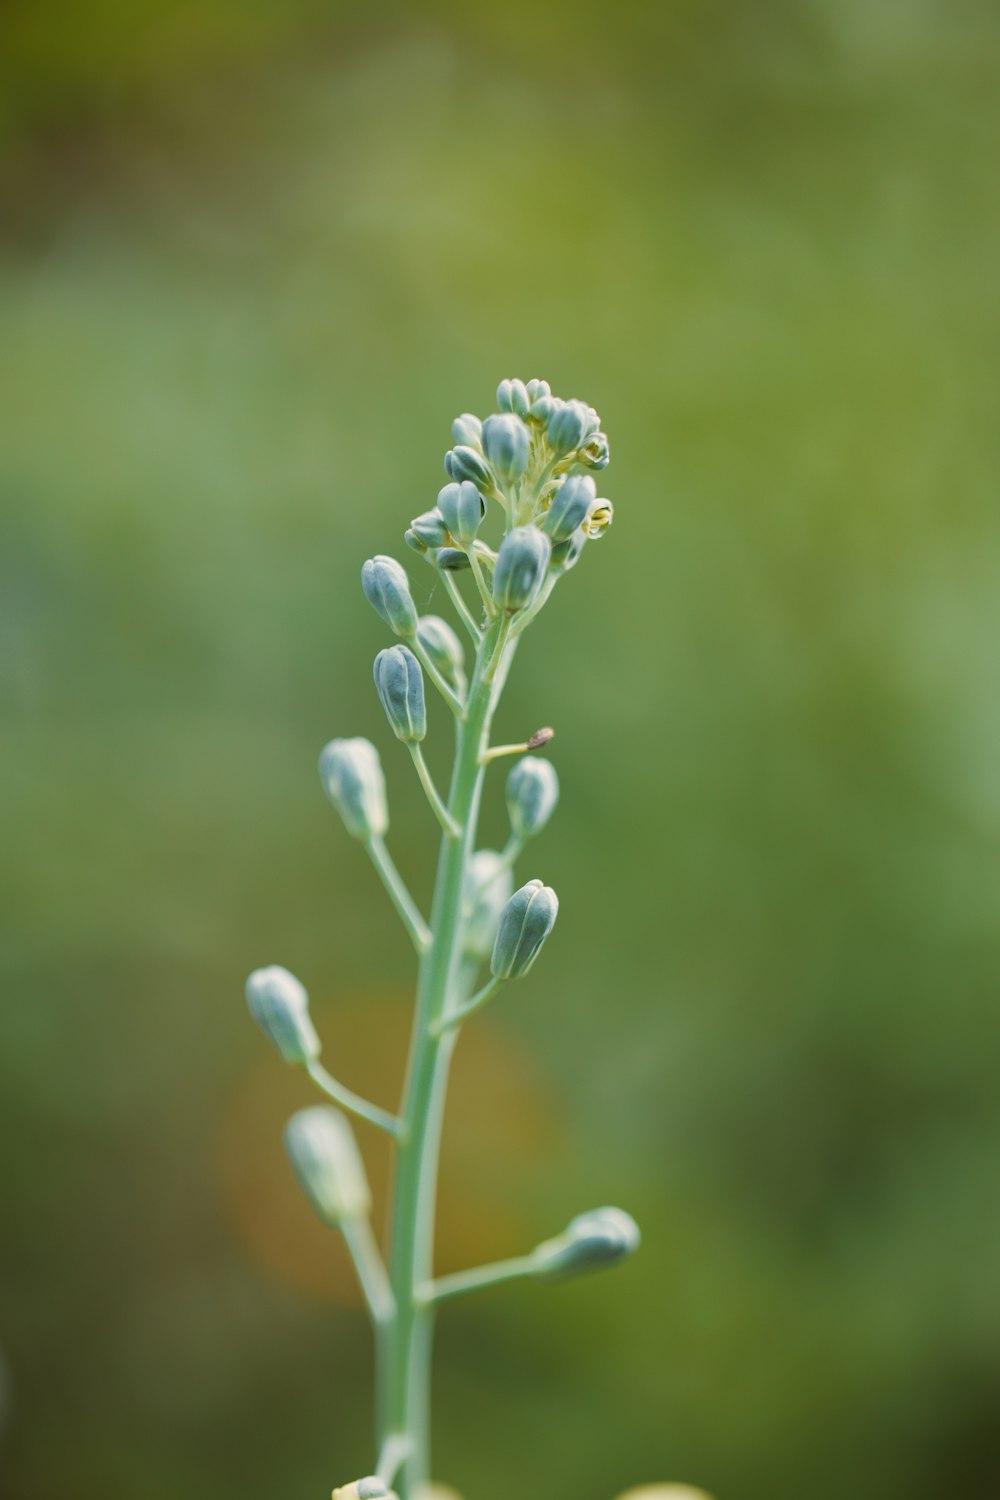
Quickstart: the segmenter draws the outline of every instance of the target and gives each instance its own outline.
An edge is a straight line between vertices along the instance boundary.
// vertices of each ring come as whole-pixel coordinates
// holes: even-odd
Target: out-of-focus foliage
[[[498,731],[509,740],[553,722],[563,808],[520,873],[552,881],[563,903],[550,963],[462,1039],[444,1172],[442,1270],[531,1246],[592,1202],[622,1202],[643,1225],[643,1253],[605,1280],[500,1292],[441,1314],[437,1390],[437,1469],[471,1500],[505,1500],[530,1468],[547,1496],[599,1500],[653,1479],[684,1479],[723,1500],[993,1500],[1000,1489],[999,1193],[1000,508],[997,503],[1000,16],[988,2],[472,6],[26,5],[5,11],[0,313],[5,968],[0,1080],[4,1494],[14,1500],[303,1500],[368,1467],[369,1341],[340,1244],[311,1221],[281,1155],[284,1116],[312,1099],[302,1078],[281,1076],[244,1009],[241,980],[251,966],[285,962],[307,982],[330,1061],[349,1082],[391,1105],[403,1063],[410,955],[371,873],[322,798],[314,757],[332,735],[372,735],[386,757],[398,862],[426,902],[428,816],[371,691],[370,659],[387,640],[357,586],[363,557],[401,548],[402,526],[435,498],[452,415],[488,409],[499,377],[540,375],[595,402],[613,439],[614,530],[567,582],[519,658]],[[408,557],[419,606],[444,615],[448,603]],[[484,841],[503,834],[499,774]],[[365,1140],[374,1182],[385,1181],[381,1143]]]

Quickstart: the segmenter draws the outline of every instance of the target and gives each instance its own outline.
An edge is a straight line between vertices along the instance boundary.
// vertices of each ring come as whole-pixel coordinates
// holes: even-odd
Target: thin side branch
[[[459,1025],[488,1002],[505,981],[501,978],[492,977],[489,981],[474,995],[456,1010],[441,1018],[432,1028],[432,1034],[439,1036]]]
[[[387,849],[383,839],[376,834],[366,841],[366,848],[401,919],[410,935],[418,954],[422,954],[429,948],[432,938],[431,931],[415,904]]]
[[[419,1300],[427,1305],[435,1305],[448,1300],[495,1285],[531,1276],[536,1272],[536,1262],[533,1253],[436,1279],[423,1285],[418,1292]]]
[[[482,637],[482,633],[479,626],[468,607],[455,579],[450,570],[441,568],[440,572],[457,613],[478,650]]]
[[[394,1115],[371,1103],[339,1083],[318,1061],[311,1061],[307,1068],[308,1074],[326,1096],[345,1109],[388,1133],[395,1139],[400,1139],[403,1129],[402,1122]]]
[[[395,1315],[395,1300],[383,1260],[368,1219],[352,1217],[344,1220],[341,1228],[357,1272],[358,1278],[373,1321],[377,1325],[389,1324]]]
[[[429,802],[444,832],[451,838],[458,838],[461,832],[460,827],[449,813],[445,804],[433,782],[419,743],[410,742],[408,746],[419,778]]]

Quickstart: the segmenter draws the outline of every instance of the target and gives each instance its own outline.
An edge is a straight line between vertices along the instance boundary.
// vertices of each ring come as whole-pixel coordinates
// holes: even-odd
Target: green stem
[[[431,939],[430,930],[416,906],[391,857],[382,838],[373,834],[366,842],[366,848],[400,917],[407,929],[418,953],[422,953],[429,947]]]
[[[395,1116],[371,1103],[339,1083],[319,1062],[314,1060],[307,1065],[308,1074],[326,1096],[333,1100],[343,1108],[383,1130],[394,1137],[398,1137],[402,1124]]]
[[[538,1265],[533,1253],[450,1275],[431,1282],[421,1290],[422,1301],[434,1304],[498,1284],[534,1275]]]
[[[457,839],[460,831],[459,825],[451,815],[437,790],[428,768],[419,743],[410,742],[408,746],[422,786],[430,804],[446,836]]]
[[[429,1479],[429,1410],[433,1309],[420,1299],[420,1289],[432,1280],[436,1188],[441,1129],[448,1073],[457,1033],[435,1035],[433,1029],[459,1002],[458,983],[461,970],[461,910],[468,858],[474,849],[484,771],[479,759],[486,744],[498,687],[491,682],[504,649],[500,622],[493,622],[481,640],[463,722],[456,726],[457,745],[447,812],[457,829],[457,837],[446,834],[441,843],[431,917],[432,942],[420,961],[413,1035],[402,1113],[403,1131],[399,1141],[393,1199],[390,1279],[397,1309],[386,1351],[388,1398],[381,1431],[383,1441],[394,1433],[407,1438],[408,1446],[397,1487],[401,1500],[412,1500],[418,1487]]]
[[[435,1034],[440,1035],[456,1027],[486,1004],[496,991],[505,981],[501,978],[492,977],[476,994],[436,1022],[434,1028]]]
[[[457,613],[478,650],[482,639],[482,633],[474,617],[468,607],[455,579],[450,571],[442,568],[440,572]]]

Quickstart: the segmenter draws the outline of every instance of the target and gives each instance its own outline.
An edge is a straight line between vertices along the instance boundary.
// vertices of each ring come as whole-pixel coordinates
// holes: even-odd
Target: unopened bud
[[[362,587],[366,597],[383,620],[396,634],[407,638],[415,634],[417,623],[417,611],[412,597],[406,572],[396,560],[388,556],[380,555],[364,562],[361,572]]]
[[[468,862],[465,894],[466,912],[463,928],[463,947],[469,956],[484,960],[490,956],[497,934],[500,917],[512,894],[513,876],[509,863],[496,851],[485,849],[474,853]]]
[[[551,547],[549,537],[533,526],[522,526],[511,531],[504,537],[499,550],[493,578],[493,593],[495,601],[502,610],[512,612],[526,608],[533,602],[541,587],[550,561]]]
[[[586,520],[583,524],[583,530],[589,539],[598,539],[603,535],[612,522],[614,514],[614,507],[610,500],[602,498],[597,498]]]
[[[371,1211],[371,1199],[364,1167],[350,1124],[342,1112],[326,1105],[318,1105],[299,1111],[290,1118],[285,1130],[285,1141],[287,1153],[298,1180],[321,1220],[332,1228],[348,1219],[366,1217]]]
[[[468,555],[459,549],[445,546],[438,549],[435,555],[435,560],[438,566],[449,571],[461,571],[470,567]]]
[[[633,1218],[623,1210],[613,1207],[606,1207],[582,1214],[573,1219],[563,1234],[540,1245],[534,1253],[538,1275],[545,1277],[569,1275],[609,1265],[632,1253],[640,1244],[640,1232]]]
[[[565,454],[576,450],[597,424],[596,413],[582,402],[570,400],[558,407],[547,420],[547,436],[549,444],[557,454]]]
[[[441,489],[437,498],[437,507],[452,538],[464,549],[471,547],[482,523],[486,510],[486,503],[474,484],[468,481],[453,481]]]
[[[501,380],[496,393],[497,404],[501,412],[511,412],[526,419],[530,409],[530,399],[528,389],[520,379]]]
[[[510,771],[506,786],[506,801],[512,831],[519,840],[534,837],[542,831],[552,816],[559,798],[559,784],[556,770],[550,761],[528,755],[519,760]]]
[[[555,492],[542,522],[543,529],[551,538],[553,546],[566,541],[586,520],[596,499],[596,484],[589,475],[570,475]]]
[[[550,392],[546,392],[533,399],[531,410],[531,419],[545,427],[556,412],[563,404],[560,399],[552,396]]]
[[[473,447],[466,445],[458,445],[445,454],[445,469],[450,479],[460,482],[466,480],[471,481],[479,490],[491,490],[494,482],[492,473],[484,460]]]
[[[465,655],[461,642],[449,624],[438,616],[428,615],[420,618],[417,630],[418,641],[447,682],[463,691],[465,683]]]
[[[477,450],[481,448],[482,428],[481,420],[476,416],[470,413],[464,413],[453,421],[451,430],[454,443],[461,446],[467,446]]]
[[[526,473],[530,452],[530,433],[521,418],[512,412],[489,416],[483,423],[483,443],[484,451],[495,473],[506,482],[517,481]]]
[[[569,571],[578,561],[587,540],[587,535],[582,526],[567,540],[553,547],[551,559],[552,565],[559,568],[563,572]]]
[[[426,710],[422,669],[417,659],[407,647],[398,645],[380,651],[376,657],[373,668],[373,675],[378,695],[391,728],[398,738],[405,743],[417,743],[426,736]]]
[[[542,398],[551,396],[551,390],[549,382],[535,378],[528,381],[526,386],[526,390],[529,400],[532,404]]]
[[[491,971],[494,977],[505,979],[523,977],[530,969],[554,925],[558,911],[558,900],[554,891],[539,880],[532,880],[515,892],[502,912],[491,958]]]
[[[429,549],[448,545],[451,540],[443,517],[439,508],[435,507],[412,519],[409,527]]]
[[[277,1048],[286,1062],[296,1066],[304,1066],[320,1056],[320,1042],[309,1014],[307,993],[298,979],[282,966],[270,966],[252,972],[246,982],[246,998],[252,1017]]]
[[[320,776],[326,795],[342,817],[348,833],[357,838],[384,837],[389,825],[385,780],[378,751],[371,742],[364,738],[334,739],[326,745],[320,756]]]

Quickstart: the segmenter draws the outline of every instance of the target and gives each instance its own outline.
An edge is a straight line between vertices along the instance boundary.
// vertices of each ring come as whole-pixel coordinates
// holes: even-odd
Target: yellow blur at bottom
[[[674,1484],[655,1484],[631,1489],[618,1496],[615,1500],[713,1500],[705,1491],[684,1485]]]

